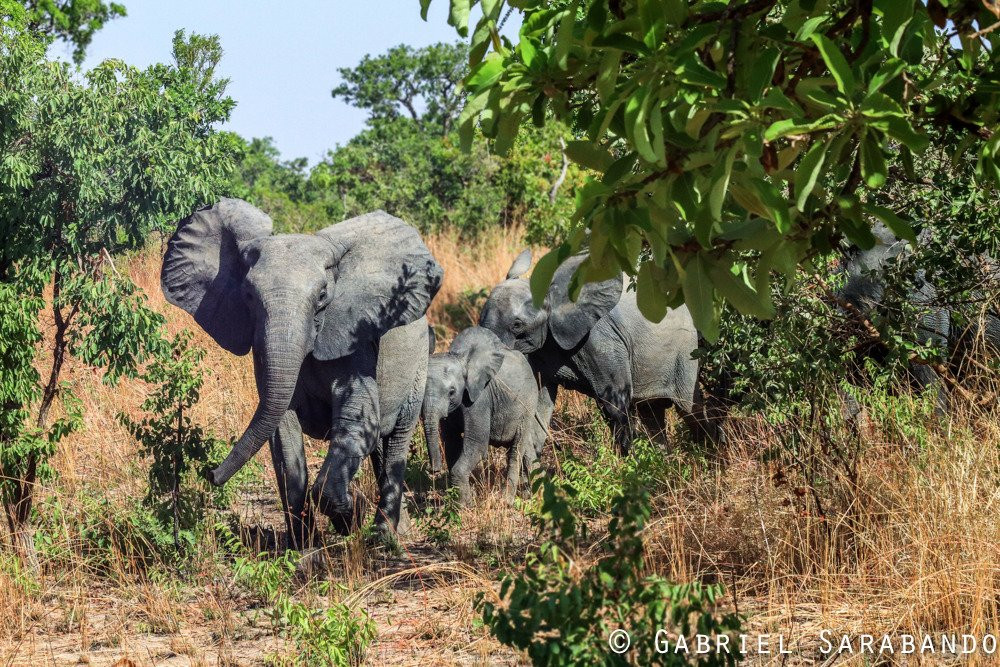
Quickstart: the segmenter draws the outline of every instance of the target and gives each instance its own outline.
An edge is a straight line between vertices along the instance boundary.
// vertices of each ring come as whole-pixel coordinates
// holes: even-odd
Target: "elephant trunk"
[[[270,316],[256,337],[254,346],[259,355],[261,379],[259,390],[260,398],[254,414],[245,431],[224,461],[216,468],[208,473],[208,479],[215,486],[223,485],[250,460],[273,435],[290,404],[295,390],[301,366],[307,352],[307,337],[303,327],[303,322],[311,322],[311,316],[284,314],[276,316]]]
[[[423,421],[424,432],[431,472],[436,475],[442,471],[441,450],[439,432],[439,416],[432,410],[424,410]]]

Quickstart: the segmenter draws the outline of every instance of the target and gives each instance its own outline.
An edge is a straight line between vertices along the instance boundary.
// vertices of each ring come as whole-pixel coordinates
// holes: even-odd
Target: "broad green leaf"
[[[594,39],[592,45],[596,47],[607,47],[637,54],[641,54],[645,55],[649,53],[649,49],[644,43],[626,35],[616,33],[608,35],[602,35]]]
[[[818,48],[834,79],[840,92],[849,97],[851,96],[855,87],[855,81],[854,76],[842,52],[829,38],[821,34],[812,34],[811,38]]]
[[[883,94],[878,92],[873,92],[866,96],[861,105],[862,112],[865,116],[870,118],[905,117],[905,113],[901,106],[895,101]]]
[[[652,262],[648,261],[642,263],[639,268],[636,286],[636,295],[637,305],[642,315],[649,321],[655,323],[661,322],[667,311],[667,300],[664,292],[665,272],[662,268]]]
[[[533,300],[535,307],[541,307],[550,286],[554,274],[558,267],[571,255],[571,249],[568,243],[563,243],[558,247],[548,252],[540,259],[532,271],[529,282]]]
[[[470,71],[465,83],[467,88],[474,93],[491,86],[499,80],[503,72],[503,62],[499,54],[491,53],[492,54]]]
[[[829,141],[814,141],[812,145],[795,170],[794,180],[796,197],[796,206],[801,211],[805,211],[806,204],[819,178],[822,173]]]
[[[883,64],[872,78],[868,87],[869,93],[877,92],[890,82],[898,77],[904,70],[906,66],[905,62],[897,58],[890,58]]]
[[[750,180],[751,185],[768,212],[768,216],[775,224],[780,233],[787,233],[791,226],[791,218],[786,198],[780,194],[775,186],[769,181],[755,178]]]
[[[929,140],[926,135],[915,132],[907,120],[899,118],[888,118],[884,120],[878,120],[872,123],[871,126],[884,131],[892,138],[900,142],[915,153],[920,154],[925,150],[929,144]]]
[[[728,301],[742,314],[762,319],[770,319],[774,317],[775,313],[769,294],[761,295],[748,285],[740,278],[733,275],[727,267],[717,262],[711,267],[710,274],[714,286],[724,298]]]
[[[607,103],[614,91],[619,72],[619,65],[621,57],[621,52],[613,49],[607,51],[602,58],[599,67],[599,72],[595,85],[600,99],[603,103]]]
[[[747,100],[755,103],[759,101],[764,90],[771,82],[781,52],[773,47],[767,47],[753,60],[747,80],[747,88],[746,92]]]
[[[720,163],[714,175],[711,189],[709,193],[709,210],[711,214],[711,221],[717,221],[722,219],[722,211],[729,185],[730,178],[736,153],[735,149],[731,149]]]
[[[891,41],[897,31],[909,21],[913,14],[914,3],[907,0],[875,0],[873,4],[876,12],[882,15],[882,40],[887,44]]]
[[[581,140],[573,140],[567,142],[565,152],[568,158],[574,162],[595,171],[603,172],[614,163],[615,159],[607,150],[589,141]]]
[[[705,260],[699,253],[690,258],[684,267],[682,286],[685,302],[690,312],[695,325],[702,334],[709,342],[714,343],[718,337],[718,321],[715,314],[714,299],[714,291]]]
[[[679,65],[675,68],[675,72],[680,80],[686,83],[694,85],[711,87],[717,89],[725,88],[726,83],[726,79],[720,74],[709,69],[694,55],[690,55],[679,61]]]
[[[468,36],[468,26],[470,11],[470,0],[451,0],[450,10],[448,23],[454,27],[462,37]]]
[[[906,240],[915,245],[917,241],[916,235],[910,223],[903,219],[887,208],[871,203],[866,203],[863,208],[870,214],[876,217],[880,220],[899,238]]]
[[[861,144],[861,173],[867,186],[874,189],[880,188],[885,183],[887,176],[887,166],[882,149],[873,133],[869,132],[864,137]]]
[[[672,26],[681,26],[687,17],[688,11],[688,4],[686,0],[663,0],[663,6],[667,22]]]
[[[799,29],[796,34],[796,40],[802,42],[803,42],[811,38],[822,23],[826,21],[828,17],[824,14],[820,14],[820,15],[812,17],[806,20]]]
[[[573,29],[576,17],[579,0],[574,0],[570,5],[559,26],[556,38],[555,50],[553,55],[556,66],[561,70],[567,69],[567,60],[573,36]]]
[[[429,8],[432,0],[420,0],[420,15],[422,20],[426,21]]]

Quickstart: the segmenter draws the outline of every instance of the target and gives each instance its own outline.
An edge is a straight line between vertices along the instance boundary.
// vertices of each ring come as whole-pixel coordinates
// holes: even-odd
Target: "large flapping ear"
[[[507,274],[507,279],[512,279],[519,278],[531,268],[532,254],[530,248],[522,251],[514,260]]]
[[[189,312],[198,324],[222,347],[238,355],[244,355],[250,350],[254,329],[253,316],[242,298],[240,286],[247,272],[240,259],[239,244],[253,239],[270,235],[272,231],[272,220],[264,213],[243,200],[223,198],[216,205],[202,208],[181,221],[168,243],[161,270],[161,288],[168,302]]]
[[[459,333],[450,346],[449,353],[462,358],[465,371],[465,392],[470,403],[475,403],[483,391],[498,373],[503,362],[505,346],[494,332],[481,327],[471,327]]]
[[[317,235],[327,240],[333,247],[331,266],[334,279],[313,354],[317,359],[326,360],[340,358],[379,338],[390,329],[410,323],[423,316],[441,284],[444,273],[415,229],[401,220],[381,210],[341,222],[321,230]]]
[[[586,256],[576,255],[563,263],[555,272],[546,297],[546,306],[549,311],[549,328],[556,341],[562,349],[573,349],[587,336],[594,325],[612,310],[621,298],[623,283],[623,278],[620,272],[613,278],[598,282],[587,283],[582,287],[575,303],[570,299],[569,290],[571,279]]]

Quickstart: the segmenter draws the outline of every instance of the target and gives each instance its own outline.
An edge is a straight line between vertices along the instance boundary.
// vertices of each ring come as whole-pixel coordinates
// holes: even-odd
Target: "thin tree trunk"
[[[180,516],[180,510],[179,506],[180,500],[180,472],[182,452],[181,450],[182,438],[182,432],[183,406],[179,404],[178,409],[176,433],[175,448],[173,459],[172,509],[173,517],[173,538],[175,547],[179,552],[180,546],[179,532]]]
[[[558,191],[566,177],[568,169],[568,159],[565,152],[566,147],[565,140],[561,136],[559,140],[561,149],[562,163],[561,171],[551,188],[549,194],[549,198],[550,204],[554,204],[557,196]]]
[[[30,451],[27,456],[25,473],[22,479],[14,480],[15,490],[5,508],[13,546],[27,569],[36,575],[39,571],[39,563],[34,543],[34,527],[30,524],[39,462],[38,452]],[[52,404],[59,393],[59,382],[68,346],[67,333],[71,321],[77,311],[75,305],[65,316],[59,302],[62,284],[62,274],[57,270],[54,277],[52,310],[55,326],[55,333],[53,341],[53,360],[48,379],[44,387],[36,421],[36,428],[44,434]]]

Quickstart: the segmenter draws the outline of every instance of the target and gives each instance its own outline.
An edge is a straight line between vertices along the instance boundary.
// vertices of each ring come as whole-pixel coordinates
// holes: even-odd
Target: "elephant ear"
[[[168,243],[161,270],[161,287],[167,301],[191,314],[199,325],[223,348],[237,355],[244,355],[250,350],[254,328],[253,315],[241,296],[241,285],[247,271],[240,258],[239,244],[271,234],[273,223],[265,213],[243,200],[223,198],[215,205],[199,209],[181,221]]]
[[[562,349],[571,350],[583,341],[597,322],[611,311],[621,298],[623,278],[620,272],[613,278],[598,282],[588,283],[583,286],[575,302],[571,301],[569,295],[570,281],[586,255],[576,255],[563,263],[555,272],[546,297],[546,304],[549,311],[549,328],[556,341]]]
[[[317,235],[327,240],[333,247],[332,273],[333,278],[328,301],[313,351],[316,359],[327,360],[343,357],[378,339],[390,329],[410,323],[422,317],[441,285],[443,271],[413,227],[383,211],[377,211],[341,222],[321,230]]]
[[[472,327],[461,332],[454,340],[449,350],[450,354],[457,355],[462,359],[465,370],[465,393],[470,403],[475,403],[483,391],[498,373],[503,363],[505,346],[494,332],[481,327]]]
[[[507,274],[507,279],[514,279],[519,278],[531,268],[532,253],[530,248],[522,251],[514,260]]]

